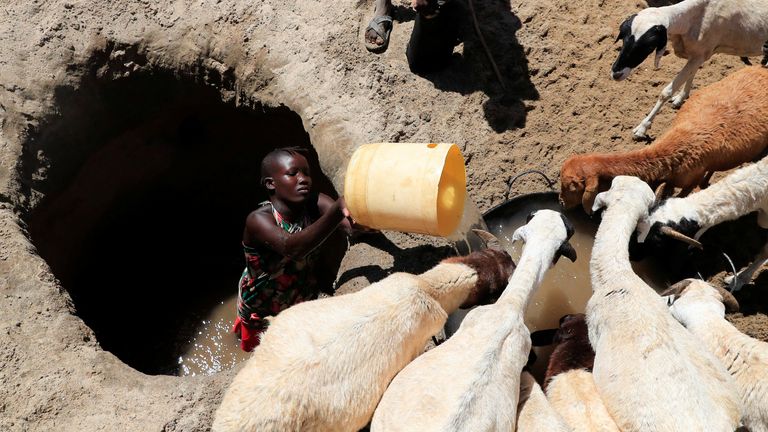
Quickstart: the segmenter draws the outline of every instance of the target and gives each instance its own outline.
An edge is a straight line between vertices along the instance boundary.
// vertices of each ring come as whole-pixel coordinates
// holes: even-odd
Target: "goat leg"
[[[678,94],[673,97],[671,101],[671,105],[675,108],[680,108],[684,102],[688,99],[692,86],[694,75],[691,75],[689,79],[685,83],[682,90]]]
[[[700,183],[699,184],[699,189],[703,189],[707,188],[710,184],[711,177],[713,176],[714,172],[715,171],[709,171],[704,174],[704,175]]]
[[[643,121],[633,130],[634,139],[643,139],[647,138],[647,131],[651,126],[653,120],[660,110],[666,101],[670,99],[675,92],[689,80],[692,82],[693,77],[704,61],[699,58],[691,58],[673,80],[662,91],[656,104]]]

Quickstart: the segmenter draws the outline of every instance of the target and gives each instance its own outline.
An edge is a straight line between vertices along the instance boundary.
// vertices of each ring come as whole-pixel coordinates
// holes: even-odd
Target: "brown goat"
[[[595,354],[588,338],[588,329],[584,313],[566,315],[561,318],[559,327],[554,336],[553,341],[555,347],[550,357],[544,380],[544,391],[553,377],[565,372],[576,369],[584,369],[591,372],[594,362]]]
[[[565,315],[560,321],[560,325],[554,336],[555,348],[550,358],[544,381],[546,393],[551,406],[565,421],[573,432],[620,432],[615,422],[607,410],[598,392],[591,372],[594,364],[595,354],[588,337],[588,326],[584,314]]]
[[[680,195],[684,196],[697,186],[705,187],[708,180],[708,173],[728,170],[760,157],[768,144],[768,69],[758,66],[744,68],[696,92],[680,110],[669,129],[649,146],[633,151],[617,153],[593,153],[573,156],[566,160],[561,170],[561,203],[567,208],[572,208],[581,203],[587,213],[591,213],[594,200],[597,193],[608,189],[612,178],[621,175],[636,176],[653,186],[666,182],[671,186],[682,188]]]

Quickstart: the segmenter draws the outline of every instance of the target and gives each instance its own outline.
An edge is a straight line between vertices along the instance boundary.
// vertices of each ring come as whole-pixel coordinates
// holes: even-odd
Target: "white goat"
[[[567,241],[573,233],[573,229],[561,213],[550,210],[539,210],[527,224],[514,232],[513,240],[525,240],[525,246],[521,258],[506,288],[495,304],[478,307],[468,313],[455,334],[441,345],[419,357],[407,366],[395,377],[383,396],[374,414],[371,426],[371,431],[482,431],[487,430],[510,431],[515,430],[521,372],[527,361],[531,345],[530,333],[524,323],[523,313],[532,293],[540,284],[546,272],[561,254],[575,260],[575,252]]]
[[[710,228],[723,222],[737,219],[754,211],[758,212],[757,222],[760,227],[768,229],[768,158],[764,158],[755,163],[736,170],[707,188],[683,198],[669,198],[646,219],[638,223],[638,242],[660,243],[662,239],[662,227],[668,227],[687,236],[692,236],[697,240]],[[750,281],[755,271],[768,261],[768,245],[766,245],[751,264],[729,281],[733,290],[737,290]]]
[[[724,364],[735,381],[742,404],[744,425],[752,432],[768,432],[768,344],[743,334],[724,318],[725,312],[737,312],[739,307],[735,298],[727,291],[721,288],[716,288],[703,281],[692,279],[687,279],[674,285],[661,295],[668,296],[672,302],[670,309],[673,316],[704,343],[706,347]]]
[[[217,431],[357,431],[367,424],[386,387],[398,371],[422,352],[428,339],[443,327],[448,314],[461,305],[465,307],[491,300],[488,296],[502,290],[515,266],[507,252],[487,249],[463,257],[449,258],[421,275],[396,273],[353,294],[320,299],[295,305],[278,314],[270,323],[261,343],[230,385],[216,414],[212,430]]]
[[[516,431],[519,432],[574,432],[563,418],[554,408],[532,375],[528,371],[523,371],[520,377],[520,389],[518,406]]]
[[[633,131],[635,138],[644,138],[654,118],[664,104],[677,90],[682,89],[671,102],[678,108],[689,96],[694,76],[701,65],[717,52],[745,57],[762,55],[762,45],[768,38],[768,3],[764,0],[685,0],[679,3],[662,7],[649,7],[630,17],[621,24],[617,40],[624,40],[621,52],[612,67],[612,79],[623,80],[652,52],[656,52],[655,65],[656,69],[669,39],[677,56],[688,60],[685,66],[663,90],[656,104],[647,116]]]
[[[735,383],[721,363],[672,317],[663,301],[633,270],[629,261],[628,244],[638,220],[647,216],[655,196],[646,183],[634,177],[619,176],[613,180],[610,190],[597,195],[593,210],[607,207],[596,235],[590,265],[593,292],[586,309],[590,341],[596,353],[593,371],[594,380],[607,409],[621,431],[709,431],[732,432],[738,427],[741,414]]]

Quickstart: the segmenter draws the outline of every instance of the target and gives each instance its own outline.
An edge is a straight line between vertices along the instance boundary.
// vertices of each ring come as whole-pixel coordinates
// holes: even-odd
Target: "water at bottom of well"
[[[245,352],[240,349],[240,343],[236,335],[231,332],[236,313],[237,294],[217,304],[206,318],[201,320],[186,348],[180,355],[178,359],[179,376],[210,375],[230,368],[250,357],[250,353]]]

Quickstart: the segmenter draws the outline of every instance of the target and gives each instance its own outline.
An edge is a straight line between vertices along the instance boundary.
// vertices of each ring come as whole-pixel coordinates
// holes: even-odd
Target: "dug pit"
[[[245,216],[267,197],[259,185],[259,163],[265,154],[276,147],[297,146],[308,148],[316,189],[335,197],[335,189],[319,169],[316,154],[297,114],[284,107],[271,108],[255,103],[249,108],[223,102],[218,89],[168,74],[150,73],[117,80],[86,79],[76,90],[60,87],[55,95],[59,116],[50,117],[31,135],[25,148],[23,171],[29,210],[26,219],[32,241],[72,299],[78,314],[94,332],[100,345],[137,370],[149,374],[209,374],[226,368],[244,358],[230,329],[235,310],[236,285],[244,264],[241,241]],[[326,288],[332,286],[345,246],[336,238],[321,277]]]

